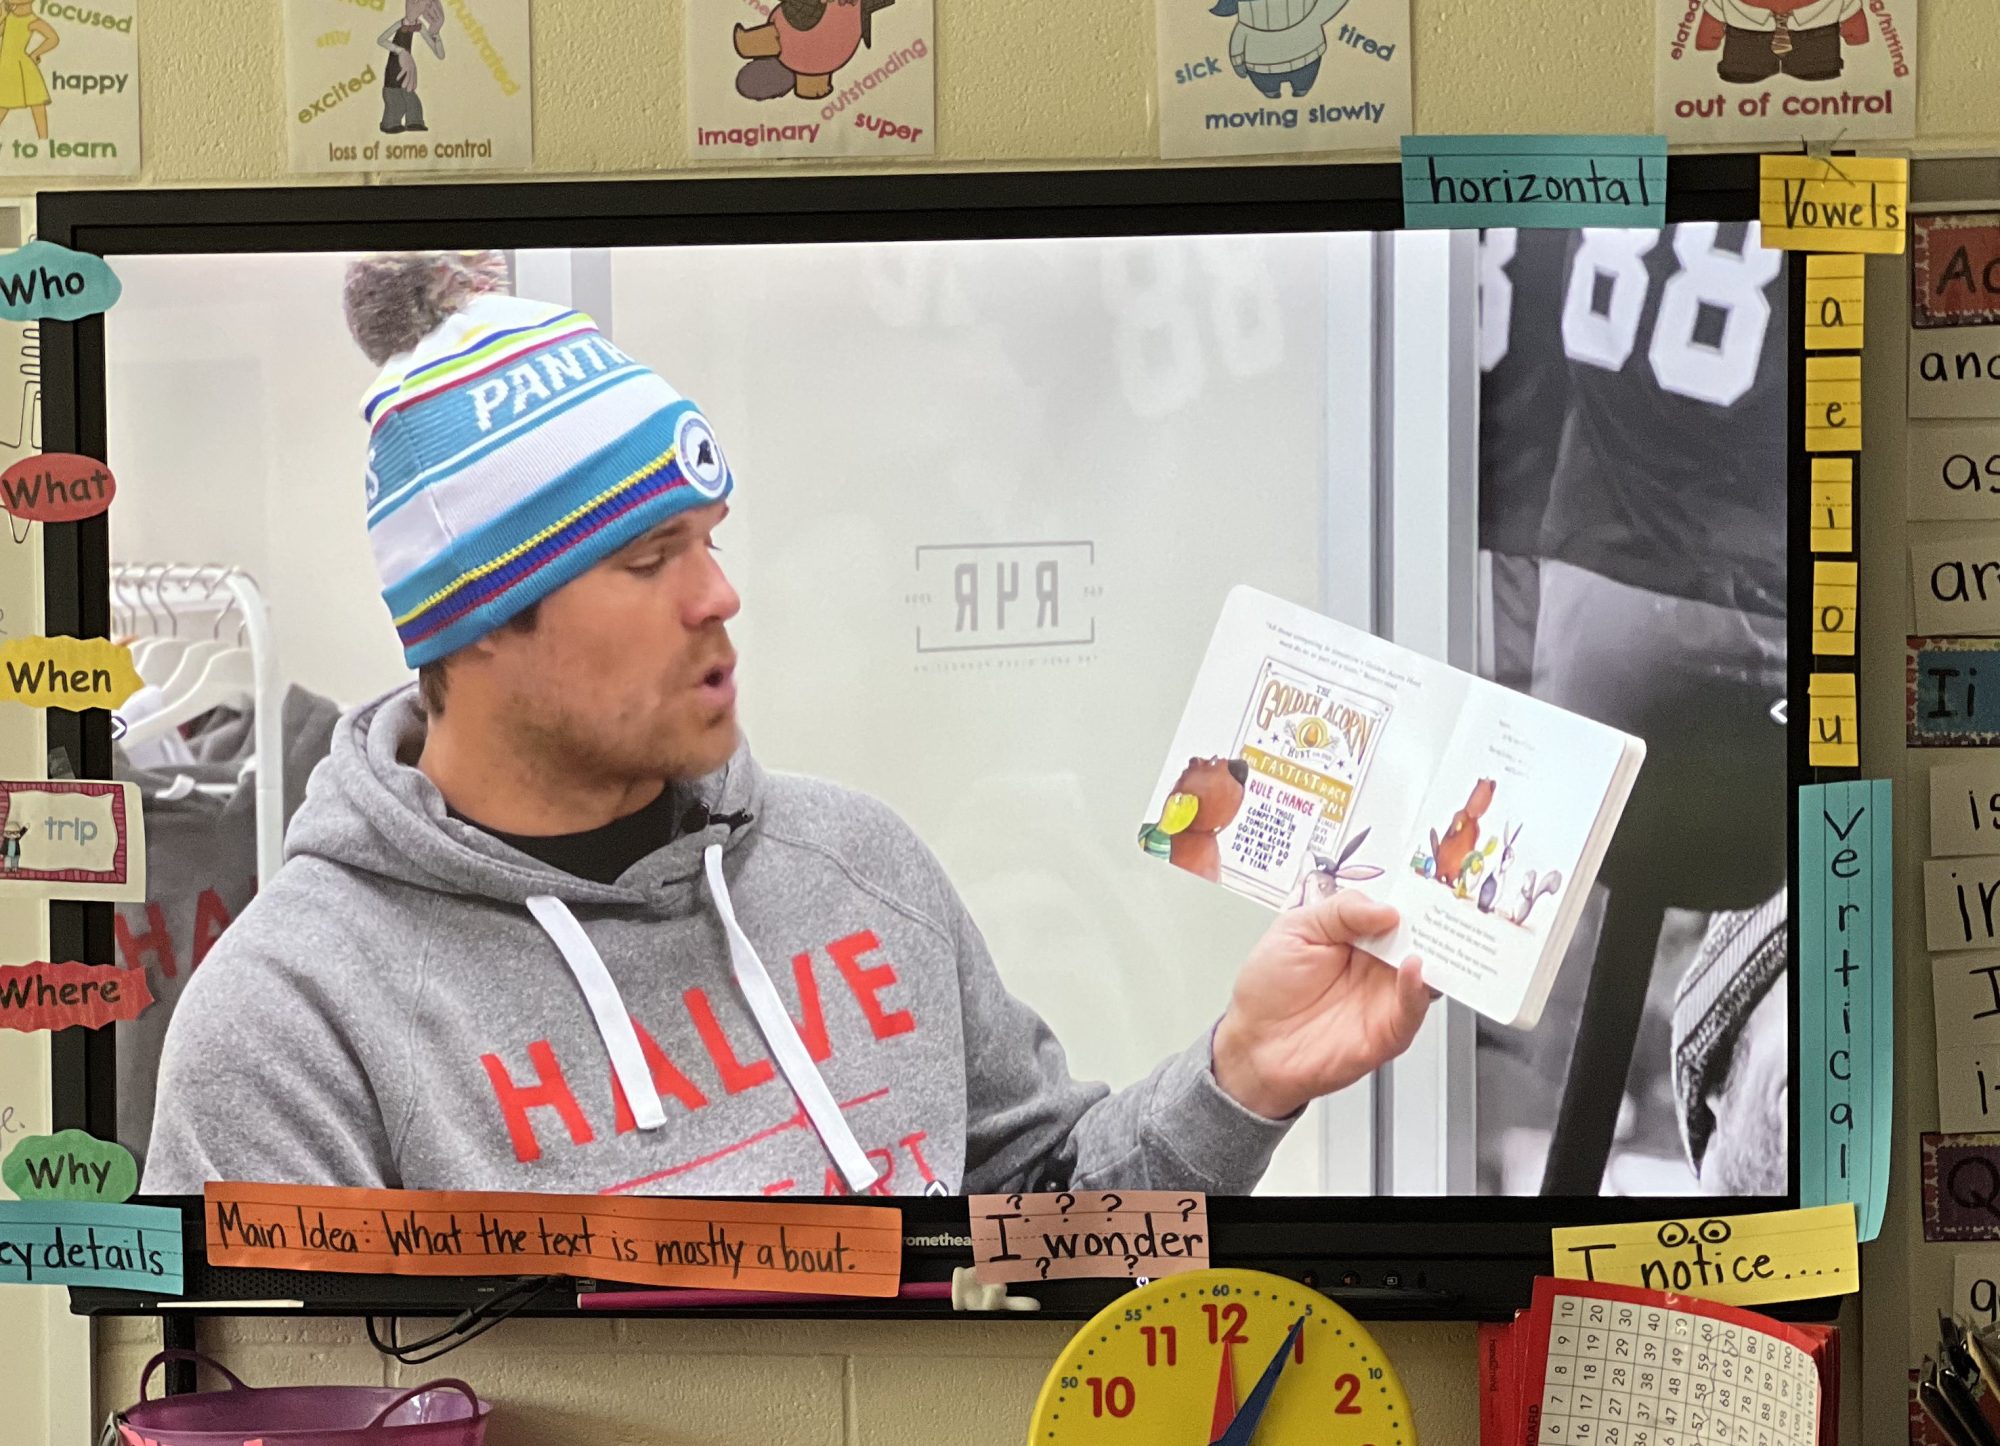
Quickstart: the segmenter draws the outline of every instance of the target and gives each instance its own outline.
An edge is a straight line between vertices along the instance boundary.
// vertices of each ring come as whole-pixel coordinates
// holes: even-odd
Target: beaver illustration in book
[[[1141,827],[1139,840],[1149,853],[1167,858],[1172,864],[1214,882],[1221,876],[1218,834],[1235,820],[1245,796],[1249,765],[1242,759],[1190,758],[1164,805],[1159,822]]]
[[[1496,786],[1495,780],[1483,778],[1477,781],[1465,806],[1456,812],[1442,838],[1433,830],[1429,835],[1434,866],[1433,877],[1440,883],[1456,888],[1468,859],[1477,847],[1480,836],[1479,822],[1492,802]]]

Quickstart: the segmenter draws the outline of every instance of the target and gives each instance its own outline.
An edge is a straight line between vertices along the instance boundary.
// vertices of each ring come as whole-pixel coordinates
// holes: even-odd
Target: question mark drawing
[[[1037,1259],[1037,1266],[1040,1273],[1040,1277],[1043,1281],[1047,1281],[1050,1262],[1049,1258],[1045,1256]]]
[[[1185,1224],[1194,1210],[1198,1207],[1199,1202],[1194,1197],[1185,1197],[1179,1203],[1181,1223]]]
[[[1020,1210],[1023,1196],[1017,1193],[1006,1197],[1012,1209],[1018,1212]]]
[[[1065,1219],[1075,1202],[1076,1197],[1072,1193],[1064,1192],[1058,1196],[1060,1212]]]
[[[1106,1203],[1103,1207],[1107,1213],[1115,1213],[1121,1209],[1123,1205],[1122,1197],[1114,1193],[1107,1192],[1101,1197]]]

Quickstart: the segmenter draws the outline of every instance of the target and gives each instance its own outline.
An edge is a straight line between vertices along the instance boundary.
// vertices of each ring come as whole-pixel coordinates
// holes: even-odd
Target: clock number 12
[[[1233,1302],[1220,1306],[1205,1302],[1202,1307],[1207,1319],[1209,1343],[1213,1345],[1248,1345],[1249,1339],[1243,1332],[1248,1316],[1248,1309],[1240,1303]],[[1305,1359],[1305,1335],[1303,1331],[1295,1338],[1293,1353],[1295,1363],[1303,1364]]]

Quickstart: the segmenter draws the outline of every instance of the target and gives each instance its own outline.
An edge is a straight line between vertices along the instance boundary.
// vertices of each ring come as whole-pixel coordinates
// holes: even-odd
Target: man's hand
[[[1314,1099],[1347,1087],[1409,1048],[1435,995],[1422,983],[1420,962],[1413,956],[1398,969],[1354,946],[1352,940],[1383,935],[1397,926],[1397,911],[1352,890],[1342,890],[1329,898],[1282,913],[1251,952],[1237,978],[1230,1006],[1214,1036],[1214,1071],[1221,1088],[1244,1107],[1266,1118],[1283,1119]]]

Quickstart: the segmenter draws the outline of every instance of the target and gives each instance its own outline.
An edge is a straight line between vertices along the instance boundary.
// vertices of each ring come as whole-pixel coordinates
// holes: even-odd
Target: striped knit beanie
[[[363,403],[370,430],[367,482],[369,536],[387,604],[412,669],[439,659],[476,641],[676,514],[727,497],[734,481],[711,427],[695,405],[610,342],[583,313],[504,294],[505,265],[495,254],[389,255],[354,263],[347,278],[347,318],[358,343],[384,370]]]
[[[1768,991],[1784,977],[1788,956],[1788,891],[1783,890],[1751,911],[1722,911],[1712,915],[1695,958],[1677,987],[1671,1022],[1672,1075],[1684,1148],[1698,1177],[1715,1122],[1707,1096],[1727,1078],[1743,1026]]]

